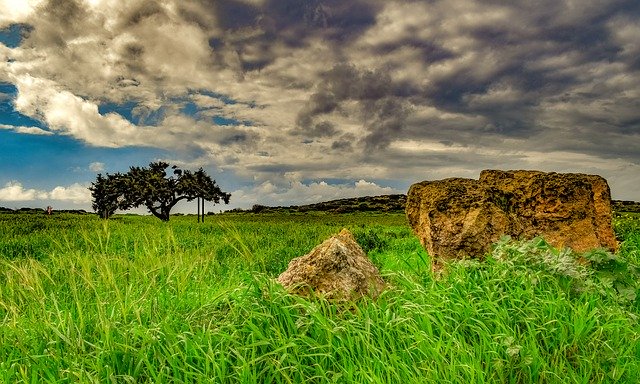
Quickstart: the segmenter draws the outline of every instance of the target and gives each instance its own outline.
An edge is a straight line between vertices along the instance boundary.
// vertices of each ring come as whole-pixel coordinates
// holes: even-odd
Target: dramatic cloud
[[[640,3],[635,0],[536,1],[482,2],[467,0],[165,0],[69,0],[0,1],[0,28],[11,32],[20,44],[0,44],[0,103],[43,125],[1,122],[0,129],[31,135],[59,135],[96,147],[116,149],[129,146],[167,149],[175,159],[223,172],[238,185],[278,186],[271,200],[319,195],[314,188],[329,188],[322,196],[332,197],[332,191],[349,193],[335,184],[320,185],[320,180],[373,180],[402,190],[413,181],[436,177],[475,176],[481,168],[530,168],[603,174],[614,187],[614,196],[640,198],[637,192],[626,189],[640,182]],[[286,184],[290,174],[296,174],[298,184]],[[259,198],[249,190],[243,198]]]
[[[304,134],[311,137],[333,136],[336,132],[334,124],[327,121],[315,123],[313,119],[317,116],[327,115],[341,108],[343,104],[354,104],[358,107],[354,114],[360,118],[367,134],[362,139],[366,150],[372,150],[384,148],[395,138],[399,137],[410,108],[404,98],[406,90],[401,83],[394,85],[389,74],[384,71],[363,71],[356,69],[353,65],[339,64],[329,71],[322,74],[322,81],[317,90],[310,98],[303,109],[298,113],[297,124]],[[340,148],[339,142],[334,142],[332,148]]]

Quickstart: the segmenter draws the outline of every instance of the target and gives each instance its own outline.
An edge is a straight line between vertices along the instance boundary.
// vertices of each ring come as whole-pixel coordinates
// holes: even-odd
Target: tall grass
[[[184,383],[207,382],[234,383],[366,382],[381,383],[469,382],[545,383],[640,382],[640,313],[634,280],[638,258],[638,230],[633,228],[637,216],[615,227],[624,242],[619,255],[593,254],[595,268],[576,263],[569,253],[554,249],[542,241],[518,242],[504,240],[484,263],[469,262],[450,265],[448,274],[436,281],[431,277],[428,257],[400,215],[355,214],[351,215],[220,215],[199,226],[193,217],[177,217],[167,224],[148,217],[120,216],[105,222],[90,216],[0,216],[0,382],[13,383]],[[343,226],[350,228],[384,275],[390,287],[375,301],[365,299],[345,308],[319,299],[305,299],[287,294],[274,280],[292,258],[303,254]]]

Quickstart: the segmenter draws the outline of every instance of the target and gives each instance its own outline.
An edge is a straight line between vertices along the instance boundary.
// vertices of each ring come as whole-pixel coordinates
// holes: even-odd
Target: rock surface
[[[366,295],[375,298],[381,293],[385,286],[377,268],[372,263],[347,229],[343,229],[340,233],[331,237],[316,247],[308,254],[291,260],[287,269],[276,280],[291,292],[305,296],[309,295],[311,291],[328,299],[353,300]]]
[[[515,238],[529,238],[541,236],[555,247],[569,247],[579,252],[602,247],[614,252],[618,247],[612,227],[612,216],[610,190],[605,179],[597,175],[549,173],[534,171],[508,171],[486,170],[481,172],[479,180],[456,178],[434,181],[426,181],[412,185],[408,194],[406,212],[410,224],[432,258],[432,268],[436,271],[440,269],[440,259],[482,258],[491,249],[491,245],[504,235],[509,235]]]

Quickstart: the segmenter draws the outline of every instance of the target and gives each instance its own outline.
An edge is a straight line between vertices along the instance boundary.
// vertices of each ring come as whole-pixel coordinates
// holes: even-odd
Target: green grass
[[[503,241],[485,263],[465,262],[450,265],[448,274],[434,281],[427,256],[401,214],[365,214],[337,215],[217,215],[198,225],[193,217],[174,217],[168,224],[151,217],[118,216],[106,222],[91,216],[0,215],[0,383],[194,383],[198,382],[243,383],[484,383],[547,383],[640,382],[640,336],[637,265],[640,260],[640,215],[617,216],[615,228],[623,243],[617,256],[598,251],[588,255],[593,266],[575,263],[573,256],[537,240],[526,242]],[[362,300],[348,307],[288,295],[274,280],[292,258],[303,254],[343,227],[349,228],[383,274],[390,287],[376,301]]]

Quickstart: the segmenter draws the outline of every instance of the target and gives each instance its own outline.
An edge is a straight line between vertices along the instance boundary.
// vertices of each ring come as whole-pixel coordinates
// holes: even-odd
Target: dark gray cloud
[[[374,54],[382,56],[392,54],[402,49],[409,48],[419,52],[419,57],[426,63],[435,63],[454,58],[455,54],[437,42],[421,39],[414,35],[409,35],[392,42],[386,42],[376,45],[373,49]]]
[[[312,129],[307,129],[305,132],[308,136],[313,137],[331,137],[337,132],[335,126],[330,122],[326,121],[322,121],[314,125]]]
[[[226,146],[240,143],[244,143],[248,140],[248,136],[246,133],[242,132],[237,132],[239,133],[234,133],[226,136],[222,138],[219,142],[221,145]]]
[[[351,150],[352,148],[352,142],[347,140],[341,139],[340,140],[334,141],[331,146],[331,149],[336,150],[344,151]]]
[[[261,12],[259,8],[250,4],[240,1],[230,0],[226,1],[206,0],[202,2],[206,5],[205,6],[210,8],[218,23],[223,30],[231,30],[255,27]]]
[[[333,113],[346,100],[357,100],[361,107],[363,127],[368,133],[363,142],[367,149],[387,147],[393,140],[434,138],[460,143],[479,142],[477,135],[496,137],[533,138],[553,128],[551,112],[540,113],[550,105],[560,105],[571,110],[574,117],[566,123],[593,127],[592,132],[624,133],[637,130],[638,113],[636,109],[611,105],[612,112],[596,118],[587,112],[585,122],[576,109],[608,99],[617,99],[623,86],[611,89],[608,76],[598,76],[599,68],[619,62],[627,65],[627,74],[639,75],[633,69],[636,60],[615,38],[615,28],[610,24],[622,15],[638,15],[638,2],[602,3],[590,2],[574,8],[565,2],[513,2],[509,4],[489,2],[495,8],[485,13],[474,13],[471,1],[465,15],[455,15],[461,3],[430,2],[434,12],[452,21],[449,29],[436,25],[412,25],[396,36],[392,35],[370,45],[372,53],[383,57],[409,50],[414,51],[413,60],[419,60],[427,70],[426,74],[416,73],[413,81],[394,84],[392,77],[405,63],[365,70],[342,64],[325,73],[316,91],[298,115],[298,127],[309,128],[316,116]],[[435,108],[442,113],[428,118],[411,117],[412,109]],[[437,77],[428,73],[430,65],[444,68]],[[456,115],[455,119],[443,119],[444,112]],[[407,126],[407,117],[414,123],[420,122],[420,126]],[[568,101],[554,104],[560,94]],[[501,12],[512,15],[490,20]],[[465,49],[454,48],[461,41],[466,45]],[[630,152],[618,148],[615,153]],[[596,124],[600,120],[605,120],[607,124]],[[457,21],[475,18],[472,22]],[[557,142],[557,149],[565,149]],[[629,106],[629,100],[621,104]]]
[[[321,35],[325,38],[339,42],[344,42],[359,36],[375,23],[376,14],[379,7],[375,2],[358,0],[345,2],[341,0],[269,0],[264,4],[261,22],[266,26],[268,31],[277,35],[293,46],[299,46],[307,37]]]
[[[388,72],[382,69],[374,70],[361,70],[350,64],[342,63],[335,66],[321,76],[321,81],[316,92],[312,94],[305,106],[298,114],[297,119],[298,130],[309,136],[328,136],[339,133],[337,129],[322,130],[326,135],[318,135],[319,124],[314,124],[316,117],[329,114],[340,108],[341,103],[350,102],[357,102],[361,121],[367,133],[362,142],[367,150],[385,148],[392,140],[400,135],[410,109],[404,93],[406,89],[393,82]],[[344,141],[337,141],[332,144],[332,148],[346,148]]]
[[[625,28],[630,20],[638,20],[640,3],[632,1],[612,2],[585,2],[573,7],[569,2],[531,2],[494,3],[518,18],[504,22],[485,23],[480,20],[472,25],[463,25],[445,33],[434,35],[431,45],[447,47],[453,39],[468,39],[469,49],[455,53],[448,50],[445,59],[452,62],[451,70],[444,75],[434,78],[424,86],[422,95],[411,100],[418,105],[435,106],[440,110],[470,117],[476,124],[453,125],[437,117],[409,129],[415,138],[438,137],[462,143],[478,142],[480,135],[493,135],[534,139],[538,136],[546,138],[554,135],[553,131],[577,129],[579,138],[567,135],[561,140],[540,141],[541,147],[550,150],[565,150],[582,151],[591,146],[594,155],[607,153],[638,159],[640,153],[628,146],[622,147],[616,138],[620,135],[636,143],[638,139],[640,110],[632,99],[623,95],[629,93],[638,81],[639,73],[634,67],[634,58],[627,53],[616,37],[617,28]],[[611,24],[623,16],[629,19],[618,27]],[[630,83],[618,82],[616,78],[628,78]],[[465,56],[472,56],[476,60],[465,62]],[[384,49],[394,46],[387,41]],[[603,141],[613,146],[604,148]]]
[[[377,2],[358,0],[346,2],[339,0],[268,0],[260,4],[237,0],[202,0],[194,2],[188,2],[179,5],[179,12],[187,21],[192,22],[208,31],[217,30],[209,39],[209,46],[218,53],[225,51],[235,53],[239,59],[241,72],[261,70],[276,60],[277,56],[272,47],[277,44],[284,44],[293,49],[302,49],[310,45],[310,40],[320,38],[333,43],[339,50],[341,45],[358,37],[375,23],[377,13],[381,7]],[[225,55],[216,54],[219,64],[228,65],[224,61]]]
[[[410,109],[406,102],[399,98],[395,97],[385,97],[372,101],[368,101],[364,103],[364,109],[365,127],[369,133],[365,136],[363,140],[366,150],[377,149],[384,149],[394,140],[402,136],[402,131],[405,125],[405,121]]]
[[[228,126],[217,131],[218,137],[217,143],[222,148],[229,149],[233,148],[237,150],[238,148],[249,153],[256,152],[257,148],[257,144],[260,140],[260,135],[257,133],[242,127]],[[207,140],[207,136],[203,134],[202,135],[203,140]]]
[[[563,94],[572,95],[576,92],[575,88],[597,86],[600,79],[593,78],[589,72],[599,65],[628,60],[621,57],[623,49],[612,37],[610,22],[618,16],[632,13],[637,15],[639,7],[637,2],[598,3],[590,2],[572,8],[566,2],[529,2],[495,3],[519,18],[508,22],[485,23],[481,20],[473,25],[463,25],[444,34],[434,36],[429,45],[437,47],[447,47],[450,39],[469,38],[469,49],[456,53],[443,49],[445,60],[462,60],[465,55],[473,55],[477,59],[473,62],[464,63],[431,81],[424,87],[422,97],[412,99],[422,105],[435,106],[443,111],[482,116],[486,121],[485,128],[498,134],[530,137],[541,132],[545,127],[538,117],[541,104],[547,99]],[[517,91],[509,98],[490,100],[492,93],[505,87]],[[610,94],[594,91],[592,98],[606,98],[615,95],[615,91]],[[564,66],[554,67],[553,60],[562,61],[570,58]],[[388,42],[384,44],[384,50],[391,50],[392,44]],[[398,46],[406,43],[406,39],[401,39]],[[628,129],[621,126],[620,130]]]

